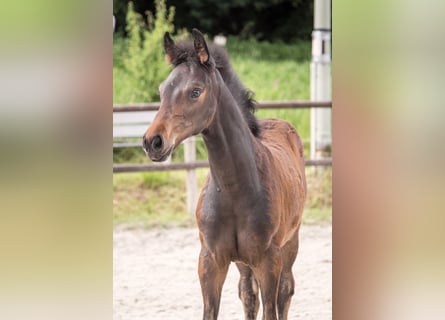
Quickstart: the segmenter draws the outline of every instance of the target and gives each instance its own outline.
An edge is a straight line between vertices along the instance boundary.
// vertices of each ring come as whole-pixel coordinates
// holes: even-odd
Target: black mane
[[[254,93],[243,85],[232,67],[225,49],[219,46],[208,44],[211,57],[213,58],[216,68],[220,73],[225,83],[238,105],[253,135],[257,137],[260,135],[260,126],[257,119],[254,114],[256,107],[256,103],[253,97]],[[174,67],[182,63],[195,62],[197,58],[192,42],[180,41],[175,46],[175,52],[171,62]]]

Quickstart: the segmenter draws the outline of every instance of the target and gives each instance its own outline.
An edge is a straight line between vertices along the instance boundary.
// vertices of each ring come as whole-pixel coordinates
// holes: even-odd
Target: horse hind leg
[[[295,281],[292,272],[292,267],[296,258],[298,251],[298,232],[291,241],[285,245],[282,249],[282,257],[283,267],[281,275],[280,280],[278,291],[277,307],[278,311],[278,320],[288,320],[288,313],[292,297],[294,293]]]
[[[259,309],[259,295],[258,284],[251,269],[247,266],[241,263],[236,263],[238,269],[240,273],[239,290],[239,297],[243,304],[244,312],[246,320],[255,320]]]
[[[288,313],[292,297],[294,293],[294,284],[295,284],[292,272],[283,270],[280,278],[280,282],[278,296],[277,304],[278,314],[278,320],[288,320]]]

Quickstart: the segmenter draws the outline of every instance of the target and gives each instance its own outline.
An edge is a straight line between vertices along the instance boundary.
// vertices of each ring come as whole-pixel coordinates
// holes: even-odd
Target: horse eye
[[[201,89],[197,88],[194,88],[191,93],[191,98],[194,98],[195,99],[199,97],[201,93]]]

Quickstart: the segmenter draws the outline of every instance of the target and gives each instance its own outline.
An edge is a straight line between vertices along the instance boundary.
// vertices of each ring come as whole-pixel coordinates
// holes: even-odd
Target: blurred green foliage
[[[242,39],[230,35],[227,42],[227,50],[234,69],[246,86],[255,92],[255,97],[258,101],[265,100],[296,100],[309,99],[309,85],[311,46],[309,41],[298,41],[292,44],[288,44],[281,42],[258,41],[254,39]],[[132,75],[125,70],[124,61],[127,54],[128,41],[117,34],[114,38],[113,50],[114,62],[113,74],[114,78],[113,103],[120,103],[159,101],[157,89],[160,83],[167,77],[170,67],[165,63],[162,46],[162,38],[158,39],[158,43],[153,46],[153,51],[158,50],[153,55],[159,65],[155,66],[152,62],[150,66],[162,71],[150,80],[143,80],[145,90],[156,89],[156,94],[150,99],[136,98],[133,92],[134,79],[129,79]],[[179,37],[175,35],[175,40],[186,35],[184,30]],[[143,91],[142,83],[139,85]]]
[[[168,0],[168,5],[174,6],[178,13],[175,23],[177,27],[188,29],[197,28],[206,33],[213,35],[221,33],[227,35],[236,35],[245,38],[253,37],[260,40],[280,40],[291,42],[297,39],[310,40],[313,22],[313,0],[223,0]],[[117,20],[117,31],[125,34],[125,18],[127,9],[125,0],[114,0],[113,12]],[[143,15],[147,11],[156,12],[154,1],[134,0],[134,6],[136,11]]]
[[[163,45],[163,37],[165,32],[173,32],[174,28],[173,22],[175,13],[174,7],[167,8],[164,0],[156,0],[156,18],[151,12],[147,12],[147,19],[145,20],[142,15],[134,11],[134,6],[132,2],[128,2],[128,9],[126,19],[127,24],[126,29],[128,37],[125,41],[125,50],[123,50],[123,44],[118,48],[123,56],[122,58],[123,74],[128,87],[131,88],[127,102],[148,101],[159,100],[158,88],[158,84],[165,79],[169,71],[168,65],[164,62]]]

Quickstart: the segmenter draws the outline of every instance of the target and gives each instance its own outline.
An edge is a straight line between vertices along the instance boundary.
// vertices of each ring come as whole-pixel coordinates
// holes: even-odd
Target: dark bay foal
[[[185,43],[175,44],[167,32],[164,38],[166,58],[174,67],[168,78],[160,85],[161,107],[153,122],[143,137],[143,146],[152,161],[164,161],[185,138],[202,133],[207,148],[210,166],[210,174],[198,201],[196,215],[201,245],[198,271],[201,284],[204,306],[203,319],[217,319],[222,288],[230,263],[235,262],[240,272],[239,295],[243,303],[246,319],[256,319],[259,307],[259,292],[263,301],[263,320],[286,319],[294,287],[292,267],[298,252],[298,235],[306,194],[306,186],[302,143],[295,129],[287,122],[276,119],[257,121],[252,112],[254,105],[249,91],[245,89],[231,67],[225,52],[217,48],[209,48],[202,34],[194,28],[193,33],[193,45]]]

